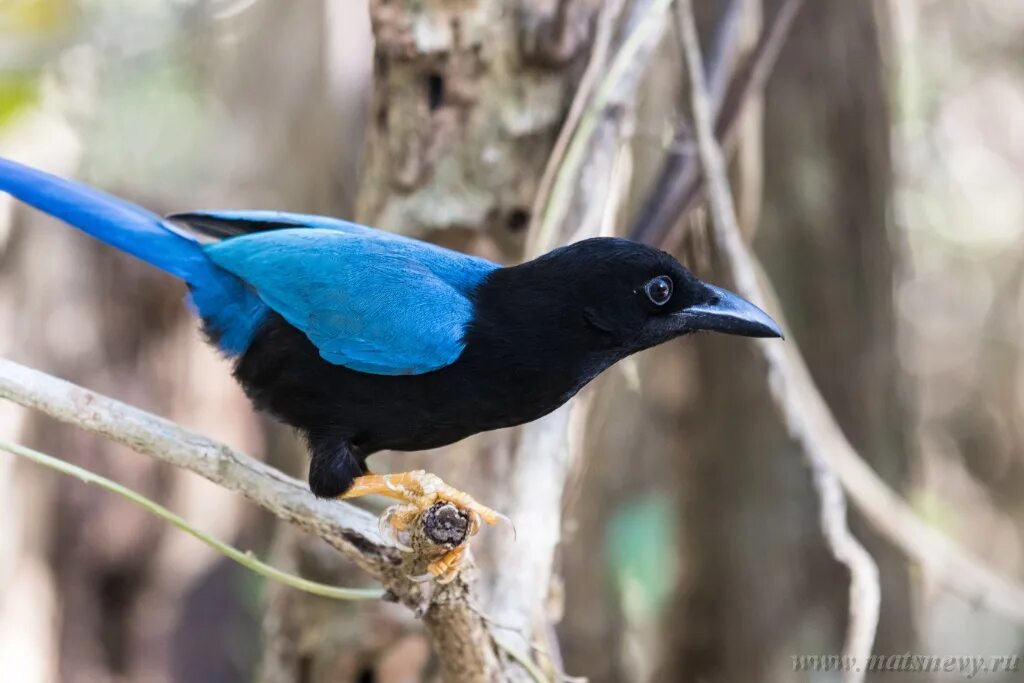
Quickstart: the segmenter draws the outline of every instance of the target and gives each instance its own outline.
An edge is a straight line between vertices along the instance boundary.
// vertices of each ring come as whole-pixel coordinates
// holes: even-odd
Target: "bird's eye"
[[[648,281],[644,287],[645,292],[650,301],[658,306],[662,306],[668,302],[671,297],[673,290],[673,282],[671,278],[667,276],[659,276]]]

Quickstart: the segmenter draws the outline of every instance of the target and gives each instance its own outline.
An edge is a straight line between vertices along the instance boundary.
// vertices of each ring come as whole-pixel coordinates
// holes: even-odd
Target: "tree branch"
[[[312,581],[262,562],[250,553],[245,552],[202,531],[165,507],[132,489],[71,463],[26,447],[0,439],[0,450],[4,451],[66,475],[74,477],[83,483],[92,484],[122,497],[197,539],[214,550],[263,577],[301,591],[337,600],[380,600],[385,596],[380,588],[344,588]]]
[[[468,585],[460,580],[439,588],[431,598],[424,594],[423,585],[408,578],[422,571],[423,557],[404,556],[381,538],[375,516],[346,502],[316,499],[302,482],[229,447],[149,413],[5,359],[0,359],[0,397],[42,412],[58,420],[105,437],[141,453],[195,473],[240,494],[280,518],[324,539],[381,582],[391,598],[421,613],[437,645],[438,655],[446,669],[460,672],[457,680],[489,682],[502,671],[485,619],[474,606]],[[418,527],[415,533],[424,534],[428,531]]]
[[[578,113],[571,111],[568,124],[575,127],[559,135],[560,142],[565,138],[565,148],[557,144],[546,175],[552,175],[550,188],[542,187],[546,194],[542,212],[535,227],[528,236],[525,258],[534,258],[559,245],[574,231],[585,231],[586,227],[579,227],[570,212],[574,200],[579,201],[582,195],[601,196],[579,186],[579,175],[584,167],[606,151],[595,139],[602,123],[608,123],[606,115],[613,104],[625,107],[633,104],[631,98],[655,48],[659,43],[665,27],[664,16],[671,0],[636,0],[627,11],[625,34],[586,108]],[[611,14],[618,7],[613,3],[606,6],[602,22],[606,31],[610,30]]]
[[[195,473],[238,493],[282,519],[333,542],[354,558],[368,563],[367,569],[376,574],[378,562],[392,563],[397,555],[380,539],[375,518],[369,513],[349,504],[315,499],[304,483],[227,446],[185,429],[165,419],[6,359],[0,359],[0,397],[42,412],[56,419],[110,439],[134,450]]]
[[[548,206],[552,190],[558,176],[565,172],[564,160],[568,149],[575,136],[580,121],[591,104],[594,90],[600,79],[602,71],[606,66],[616,21],[621,11],[624,0],[608,0],[602,7],[597,19],[597,24],[590,56],[582,77],[539,182],[532,206],[528,241],[533,241],[541,225],[546,219]],[[529,244],[526,249],[527,253],[535,250]]]
[[[868,661],[878,624],[880,590],[877,566],[870,555],[849,530],[846,517],[846,501],[821,431],[831,417],[826,411],[814,416],[806,402],[798,401],[799,367],[778,341],[754,340],[768,368],[767,378],[771,394],[784,419],[791,436],[800,442],[820,500],[819,517],[826,542],[834,557],[848,568],[851,575],[849,621],[844,653],[856,661]],[[677,0],[687,70],[690,80],[694,125],[700,158],[707,181],[712,215],[714,241],[725,268],[740,294],[757,302],[763,302],[764,298],[752,259],[745,245],[736,215],[724,157],[715,137],[712,107],[707,92],[699,43],[690,0]],[[844,681],[863,681],[864,672],[844,671]]]

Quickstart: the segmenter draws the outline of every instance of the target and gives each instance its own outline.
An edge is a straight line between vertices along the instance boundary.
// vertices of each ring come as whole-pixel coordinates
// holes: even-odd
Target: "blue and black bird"
[[[723,289],[701,282],[668,253],[622,239],[597,237],[560,248],[531,261],[508,267],[412,239],[332,218],[263,211],[186,212],[164,218],[95,189],[0,158],[0,190],[184,281],[206,336],[234,361],[234,374],[254,404],[303,433],[311,456],[308,485],[318,497],[382,493],[407,503],[391,521],[399,529],[426,504],[445,498],[468,510],[477,528],[480,518],[493,524],[498,515],[424,472],[368,475],[365,458],[382,449],[414,451],[446,445],[476,433],[533,421],[560,406],[604,370],[628,355],[701,329],[762,338],[782,336],[778,327],[761,309]],[[430,568],[436,576],[451,577],[462,557],[456,552]]]

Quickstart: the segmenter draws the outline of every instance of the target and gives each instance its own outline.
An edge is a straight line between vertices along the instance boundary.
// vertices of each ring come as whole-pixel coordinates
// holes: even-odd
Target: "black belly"
[[[386,376],[359,372],[325,361],[304,334],[273,313],[236,366],[235,375],[255,405],[304,432],[347,442],[362,458],[381,449],[412,451],[444,446],[478,432],[521,424],[535,419],[559,407],[606,364],[600,363],[584,369],[564,358],[554,366],[509,357],[515,344],[503,343],[497,351],[482,343],[468,343],[461,357],[450,366],[422,375]]]

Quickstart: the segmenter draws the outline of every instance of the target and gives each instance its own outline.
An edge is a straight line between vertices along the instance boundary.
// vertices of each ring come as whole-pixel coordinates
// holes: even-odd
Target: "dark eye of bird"
[[[671,297],[673,290],[673,282],[671,278],[667,276],[658,276],[647,282],[644,288],[646,294],[651,302],[658,306],[661,306],[667,303]]]

